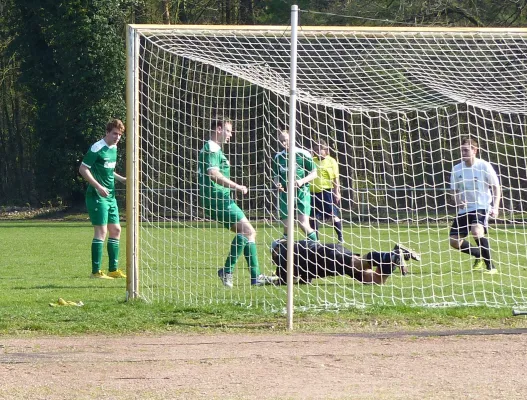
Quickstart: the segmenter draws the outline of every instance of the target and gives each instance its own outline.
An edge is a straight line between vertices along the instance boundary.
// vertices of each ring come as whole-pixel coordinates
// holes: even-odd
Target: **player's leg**
[[[312,193],[311,196],[311,225],[312,229],[316,232],[318,238],[319,232],[320,221],[322,214],[321,215],[322,207],[321,196],[321,192],[317,193]]]
[[[372,252],[363,257],[354,253],[352,257],[346,257],[347,265],[345,270],[346,274],[364,284],[376,284],[380,285],[384,284],[395,268],[391,264],[391,262],[385,263],[380,263],[375,261],[376,259],[381,260],[383,259],[383,254]],[[382,271],[384,268],[384,274]]]
[[[354,277],[356,279],[364,284],[370,284],[383,285],[387,281],[389,277],[393,272],[391,268],[385,268],[385,272],[382,272],[381,266],[374,266],[372,262],[364,259],[359,260],[361,270],[360,273],[356,273]]]
[[[261,275],[258,258],[256,243],[256,232],[252,225],[245,216],[234,226],[234,231],[246,237],[247,241],[245,246],[243,249],[243,253],[249,267],[251,278],[251,284],[258,284],[258,279]]]
[[[467,214],[458,215],[452,224],[449,236],[450,236],[449,241],[451,247],[471,256],[476,257],[472,268],[475,270],[482,269],[483,262],[481,259],[481,253],[479,247],[472,246],[469,241],[465,240],[465,238],[469,232],[469,223],[470,213],[465,213]]]
[[[297,209],[298,215],[298,221],[301,228],[303,232],[307,235],[307,239],[313,241],[318,241],[317,233],[310,225],[309,220],[311,212],[311,195],[308,187],[301,187],[298,191],[296,202]]]
[[[400,243],[396,243],[393,250],[395,251],[400,250],[403,252],[405,261],[409,261],[411,259],[419,261],[421,260],[421,255],[417,252],[409,247],[404,245]]]
[[[221,198],[215,197],[211,198],[203,197],[202,202],[206,214],[212,219],[222,224],[229,230],[235,231],[234,225],[245,216],[230,197]],[[240,234],[236,234],[231,244],[229,255],[227,257],[223,268],[218,269],[217,273],[219,278],[225,287],[233,288],[233,272],[235,265],[243,250],[247,242],[247,238]],[[229,209],[233,206],[233,210]],[[240,211],[242,215],[238,215]]]
[[[343,243],[342,223],[340,217],[340,212],[335,202],[334,196],[332,191],[328,190],[325,195],[324,213],[327,213],[332,220],[334,229],[337,235],[338,241],[341,243]]]
[[[368,283],[372,283],[372,278],[370,273],[371,267],[367,261],[361,258],[360,254],[354,254],[346,249],[341,245],[334,245],[336,249],[340,248],[343,254],[344,274],[361,282]]]
[[[230,250],[224,264],[224,267],[218,270],[218,275],[225,287],[233,288],[233,274],[236,263],[241,255],[244,253],[244,249],[249,240],[245,234],[254,238],[256,234],[249,223],[249,227],[245,226],[241,221],[248,222],[242,210],[237,206],[233,200],[226,198],[211,203],[211,207],[210,214],[213,219],[223,224],[228,229],[232,231],[236,234],[231,243]]]
[[[281,223],[282,221],[283,229],[283,235],[281,239],[283,240],[287,240],[287,236],[288,216],[287,195],[287,193],[281,192],[279,194],[279,216]]]
[[[86,196],[86,204],[91,223],[94,229],[94,234],[91,246],[91,259],[92,271],[91,278],[112,279],[102,272],[101,269],[104,241],[107,235],[108,209],[107,202],[102,198],[94,196]]]
[[[243,211],[238,207],[234,201],[230,201],[228,205],[224,209],[221,218],[224,225],[236,234],[232,242],[229,254],[225,262],[224,268],[217,272],[225,286],[232,287],[232,274],[235,268],[236,263],[242,254],[245,256],[250,270],[251,280],[251,285],[262,285],[268,283],[267,278],[260,271],[256,243],[256,232],[252,225],[246,217]]]
[[[107,251],[109,259],[108,276],[115,278],[126,278],[126,274],[118,268],[118,264],[120,251],[120,238],[121,228],[120,224],[108,224],[108,232]]]
[[[471,233],[475,241],[478,246],[480,251],[481,257],[485,265],[486,269],[485,273],[493,274],[497,273],[497,270],[493,264],[491,258],[490,245],[488,240],[485,236],[488,231],[488,216],[486,210],[478,210],[475,215],[471,225]]]
[[[103,278],[107,277],[101,270],[104,243],[104,239],[107,233],[107,225],[94,225],[94,236],[92,240],[91,249],[92,278]]]
[[[244,255],[250,270],[251,281],[251,285],[256,286],[260,286],[268,284],[273,284],[277,278],[274,276],[267,276],[261,273],[259,265],[256,243],[256,231],[246,217],[243,217],[235,226],[236,233],[244,235],[247,239],[247,243],[244,249]]]
[[[115,278],[126,278],[126,274],[118,268],[119,255],[120,251],[120,242],[121,228],[119,220],[119,213],[116,199],[113,199],[113,201],[109,202],[108,219],[108,234],[107,251],[109,258],[109,271],[108,276]]]
[[[369,264],[371,269],[376,268],[376,274],[373,275],[373,283],[382,284],[386,281],[387,277],[392,274],[395,269],[399,268],[402,275],[406,275],[408,272],[404,258],[404,254],[402,250],[393,250],[390,252],[378,252],[374,251],[365,255],[362,259]]]
[[[334,216],[336,217],[333,217],[333,223],[334,229],[337,235],[338,240],[341,244],[342,243],[344,242],[343,235],[342,227],[342,223],[341,219],[338,216]]]
[[[316,231],[310,227],[309,220],[309,215],[303,214],[299,212],[298,217],[298,221],[301,228],[306,234],[307,235],[307,239],[311,241],[318,241],[318,239]]]

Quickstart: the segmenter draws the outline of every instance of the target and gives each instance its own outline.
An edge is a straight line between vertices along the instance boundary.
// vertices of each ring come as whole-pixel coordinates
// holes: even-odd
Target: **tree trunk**
[[[161,4],[161,8],[163,24],[170,24],[170,1],[168,0],[162,0]]]

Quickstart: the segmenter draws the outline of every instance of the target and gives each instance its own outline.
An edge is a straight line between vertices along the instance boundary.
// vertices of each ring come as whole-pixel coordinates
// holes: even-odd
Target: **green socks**
[[[318,239],[316,231],[315,231],[311,232],[311,233],[307,235],[307,239],[311,241],[318,241]]]
[[[231,247],[229,255],[226,260],[224,269],[225,273],[232,273],[235,267],[235,265],[238,259],[243,252],[249,240],[243,235],[237,234],[234,238],[231,244]]]
[[[252,281],[254,280],[261,274],[257,254],[257,248],[255,242],[251,242],[243,235],[237,233],[231,244],[231,249],[226,261],[224,269],[225,273],[233,273],[236,262],[243,252],[249,267]]]
[[[91,247],[92,263],[92,274],[98,273],[101,269],[102,256],[103,254],[104,241],[99,239],[93,238]],[[109,272],[115,271],[118,269],[119,249],[119,239],[113,238],[109,238],[107,244],[107,249],[109,257]]]
[[[259,264],[257,254],[257,250],[255,242],[247,242],[247,243],[244,249],[244,255],[247,261],[250,271],[251,276],[251,280],[255,280],[260,274]]]
[[[92,274],[98,273],[100,271],[102,258],[103,248],[104,241],[97,239],[93,238],[91,247],[92,267]]]
[[[118,267],[119,251],[119,239],[113,238],[109,238],[107,244],[107,248],[109,259],[109,272],[117,271]]]

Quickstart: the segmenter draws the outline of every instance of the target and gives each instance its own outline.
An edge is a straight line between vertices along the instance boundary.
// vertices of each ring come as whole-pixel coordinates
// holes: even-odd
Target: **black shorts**
[[[458,215],[452,224],[450,231],[450,237],[456,236],[461,237],[465,237],[469,234],[471,225],[479,224],[483,226],[485,234],[489,233],[488,232],[488,211],[483,209],[477,209],[479,210],[472,211],[462,214]]]
[[[339,210],[334,201],[334,198],[332,190],[324,190],[320,192],[312,194],[312,213],[315,218],[322,220],[335,217],[339,217]]]

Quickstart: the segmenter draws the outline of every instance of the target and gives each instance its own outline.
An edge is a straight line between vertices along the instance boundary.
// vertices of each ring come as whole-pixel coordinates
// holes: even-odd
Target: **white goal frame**
[[[417,33],[424,37],[437,35],[440,39],[442,34],[449,35],[518,35],[527,38],[527,28],[448,28],[436,27],[432,28],[410,27],[301,27],[297,27],[298,8],[292,7],[292,26],[223,26],[179,25],[175,26],[161,25],[129,25],[127,33],[127,130],[126,134],[127,170],[127,204],[126,209],[127,231],[127,299],[135,299],[141,297],[140,287],[139,228],[141,219],[139,202],[140,184],[140,166],[139,143],[140,139],[139,100],[140,87],[139,78],[139,32],[148,33],[175,31],[186,32],[200,31],[215,32],[265,32],[291,36],[291,49],[290,70],[288,94],[290,100],[289,120],[291,143],[295,143],[295,133],[297,96],[310,96],[305,91],[301,94],[297,91],[296,80],[297,34],[312,35],[319,33],[345,33],[370,35],[374,37],[382,37],[386,35],[403,38],[407,34]],[[289,267],[287,297],[287,313],[290,317],[289,325],[292,321],[293,305],[293,291],[294,287],[291,272]],[[492,108],[481,104],[477,99],[459,98],[457,102],[470,106],[478,107],[493,112]],[[292,243],[295,237],[292,233],[295,228],[293,218],[290,219],[288,240]],[[527,111],[527,101],[522,108],[515,111],[524,116]],[[293,201],[290,189],[288,202],[292,216]],[[358,105],[357,112],[368,111],[368,107]],[[326,98],[328,106],[335,106],[332,98]],[[502,113],[510,113],[515,110],[507,109],[505,104]],[[510,203],[514,199],[511,193]],[[508,203],[501,206],[508,207]],[[288,247],[292,252],[292,246]]]

